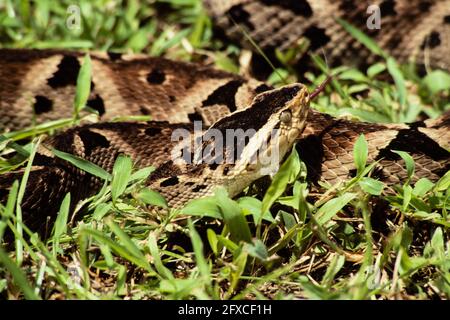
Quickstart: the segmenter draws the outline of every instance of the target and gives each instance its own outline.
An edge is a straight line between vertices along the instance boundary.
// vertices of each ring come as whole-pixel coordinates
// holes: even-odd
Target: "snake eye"
[[[289,123],[292,119],[292,114],[290,110],[284,110],[280,115],[280,121],[284,123]]]

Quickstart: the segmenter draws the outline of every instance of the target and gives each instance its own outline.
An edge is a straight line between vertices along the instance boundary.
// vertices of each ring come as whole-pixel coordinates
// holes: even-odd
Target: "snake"
[[[345,181],[357,173],[352,152],[359,136],[364,135],[368,148],[367,162],[375,164],[371,175],[388,185],[403,183],[409,178],[404,159],[395,151],[407,151],[416,163],[412,183],[423,177],[435,182],[450,170],[450,111],[435,119],[421,120],[407,124],[368,123],[333,117],[310,108],[310,103],[321,91],[309,92],[304,84],[296,83],[275,88],[260,80],[219,70],[206,64],[177,61],[140,54],[126,54],[114,52],[90,52],[92,71],[91,90],[85,106],[98,114],[99,122],[81,124],[45,138],[39,145],[32,164],[22,205],[24,221],[31,229],[41,230],[48,220],[54,220],[64,196],[70,191],[73,205],[98,192],[104,182],[54,154],[56,150],[87,160],[111,173],[118,157],[124,155],[131,158],[136,168],[156,167],[145,183],[145,187],[160,192],[171,208],[180,208],[193,199],[212,195],[219,186],[225,188],[230,197],[238,196],[243,190],[278,166],[294,146],[306,166],[311,186],[334,185]],[[378,58],[345,33],[344,27],[334,19],[334,14],[359,26],[367,20],[365,1],[336,1],[204,0],[205,7],[223,36],[244,46],[249,44],[242,37],[242,29],[267,52],[276,48],[287,48],[303,37],[309,39],[311,52],[329,52],[330,64],[371,62]],[[60,119],[72,117],[77,78],[85,53],[66,50],[10,49],[2,48],[0,52],[0,131],[9,134]],[[449,1],[378,1],[382,12],[388,17],[381,22],[385,29],[394,28],[396,32],[370,33],[383,50],[403,62],[415,58],[417,65],[448,70],[448,54]],[[13,182],[23,176],[24,168],[0,174],[0,200],[5,203]],[[220,145],[215,133],[225,137],[231,129],[253,134],[232,136],[231,143]],[[152,120],[145,122],[120,121],[121,117],[147,116]],[[392,25],[394,21],[416,26],[410,29]],[[174,138],[174,133],[185,133],[184,144]],[[260,160],[275,155],[277,160],[269,165]],[[188,150],[182,155],[196,161],[180,161],[179,152]],[[233,161],[222,161],[231,156]]]

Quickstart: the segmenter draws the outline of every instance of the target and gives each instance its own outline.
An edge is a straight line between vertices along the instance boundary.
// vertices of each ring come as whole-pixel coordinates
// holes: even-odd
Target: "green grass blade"
[[[401,110],[406,107],[407,99],[407,93],[404,76],[403,75],[397,63],[393,58],[389,57],[387,60],[387,68],[389,72],[393,78],[396,86]]]
[[[57,157],[67,161],[77,167],[88,173],[93,175],[104,180],[110,181],[112,178],[111,174],[110,174],[102,168],[86,160],[71,154],[54,149],[51,150]]]
[[[67,228],[68,216],[69,216],[70,204],[71,198],[70,193],[67,193],[62,202],[60,208],[57,218],[54,225],[53,242],[53,254],[55,257],[59,246],[60,237],[66,232]]]
[[[106,222],[111,229],[111,230],[118,238],[126,249],[136,257],[140,259],[145,260],[145,258],[141,251],[125,232],[121,229],[118,225],[111,221]]]
[[[0,243],[3,238],[5,229],[6,229],[7,225],[7,220],[11,217],[13,216],[16,203],[19,186],[19,181],[15,180],[10,190],[4,211],[0,210],[1,217],[0,224]]]
[[[5,251],[0,247],[0,264],[3,264],[12,276],[17,285],[23,293],[26,299],[33,300],[41,300],[35,293],[33,289],[28,282],[25,276],[21,270],[13,260],[9,258]]]
[[[74,105],[75,111],[74,109],[75,118],[77,119],[80,112],[85,106],[88,100],[90,94],[92,73],[92,65],[90,55],[86,54],[79,72],[77,79],[77,83],[75,96],[74,101]]]
[[[102,244],[106,245],[108,247],[114,252],[121,257],[142,268],[147,271],[151,275],[157,275],[152,269],[140,252],[137,258],[133,253],[128,250],[128,248],[119,244],[99,231],[87,228],[83,228],[80,232],[81,235],[88,235],[93,237],[97,241]]]
[[[210,275],[210,269],[208,264],[203,254],[203,243],[192,222],[191,219],[188,219],[188,226],[195,257],[197,265],[199,271],[203,278],[204,277],[209,283]]]
[[[274,72],[279,74],[278,75],[279,79],[286,85],[287,85],[287,81],[286,81],[285,77],[278,72],[278,70],[268,57],[260,47],[251,37],[247,30],[234,20],[233,17],[229,16],[229,17],[234,24],[238,27],[243,34],[244,36],[251,44],[256,50],[260,56],[264,58],[264,59],[269,65]]]
[[[164,279],[169,279],[167,280],[174,279],[174,278],[171,271],[167,268],[164,265],[161,260],[160,255],[160,251],[157,244],[156,238],[154,233],[151,233],[148,238],[148,242],[147,244],[153,259],[153,262],[157,271]]]
[[[339,18],[336,18],[337,22],[350,34],[356,39],[368,48],[371,52],[375,54],[383,57],[387,57],[388,55],[380,48],[376,42],[360,30],[349,23]]]
[[[26,189],[28,180],[31,170],[33,161],[40,143],[41,139],[39,138],[36,143],[33,143],[29,159],[23,175],[21,180],[18,192],[16,206],[16,223],[18,234],[20,235],[20,239],[16,237],[16,258],[19,266],[23,262],[23,249],[22,238],[23,234],[22,221],[22,210],[21,205]]]

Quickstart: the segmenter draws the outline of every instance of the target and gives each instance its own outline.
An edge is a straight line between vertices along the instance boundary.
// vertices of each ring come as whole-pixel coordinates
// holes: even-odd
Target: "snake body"
[[[320,182],[335,184],[354,176],[353,146],[359,135],[363,134],[368,142],[368,163],[378,162],[372,175],[390,185],[406,181],[407,174],[403,160],[393,150],[408,151],[417,165],[412,182],[425,177],[435,182],[450,169],[450,112],[437,119],[422,121],[411,124],[377,124],[337,119],[309,108],[309,95],[304,86],[297,84],[282,87],[274,90],[265,83],[215,69],[207,66],[139,55],[124,55],[108,53],[92,53],[92,77],[91,91],[87,105],[97,111],[103,122],[78,126],[46,139],[41,145],[35,158],[22,205],[26,222],[37,229],[41,228],[48,216],[54,217],[65,194],[70,191],[75,202],[96,193],[102,185],[100,180],[76,168],[53,154],[50,149],[56,149],[88,160],[110,172],[117,157],[122,154],[130,156],[138,168],[152,165],[157,168],[147,182],[148,187],[160,192],[172,207],[181,207],[189,200],[211,194],[217,186],[224,186],[233,197],[259,177],[260,164],[250,164],[250,157],[260,150],[260,140],[267,140],[272,129],[281,129],[280,161],[295,144],[308,170],[308,178],[315,186]],[[24,50],[0,49],[0,131],[5,132],[27,128],[33,124],[72,116],[76,81],[83,54],[65,50]],[[258,41],[263,39],[258,23],[266,19],[273,31],[262,48],[278,45],[280,41],[288,46],[291,40],[305,33],[303,29],[298,30],[292,26],[315,26],[326,21],[315,13],[306,18],[291,1],[256,1],[238,0],[222,1],[204,1],[220,27],[229,24],[229,17],[239,18],[255,30],[249,34]],[[233,144],[243,148],[233,164],[179,164],[170,157],[176,144],[171,135],[178,129],[191,133],[195,120],[201,120],[203,125],[203,150],[215,142],[209,139],[208,133],[240,128],[253,129],[257,134],[246,141],[238,141]],[[11,183],[23,174],[23,170],[0,175],[0,199],[6,199]],[[421,34],[421,45],[433,30],[447,30],[444,14],[448,8],[444,6],[437,16],[442,18],[439,24],[428,25]],[[354,41],[344,37],[331,39],[317,48],[347,46],[355,57]],[[449,55],[442,54],[438,45],[432,51],[431,65],[446,69]],[[153,120],[146,123],[108,122],[117,117],[147,115]],[[314,9],[323,2],[344,12],[344,4],[351,5],[354,1],[338,1],[333,5],[327,1],[300,1]],[[401,59],[400,52],[409,58],[414,50],[402,47],[398,51],[390,49],[383,39],[377,39],[384,49]],[[419,37],[399,33],[403,43],[412,42],[419,43]],[[414,10],[416,17],[420,12],[433,12],[446,1],[431,2],[434,11]],[[398,11],[407,3],[403,1],[385,1],[399,4]],[[280,19],[286,23],[283,28],[273,25]],[[347,57],[337,50],[330,57]],[[228,36],[232,38],[235,30],[228,28]],[[342,16],[354,21],[358,19],[347,14]],[[418,4],[413,1],[409,5],[417,9]],[[224,157],[231,152],[224,148]],[[286,120],[286,109],[291,114]],[[292,35],[285,42],[286,34]]]
[[[376,41],[381,50],[402,62],[413,61],[419,66],[450,69],[450,0],[343,0],[339,1],[327,0],[239,0],[221,1],[217,0],[205,0],[206,7],[217,25],[229,38],[252,50],[256,44],[266,52],[276,49],[287,49],[299,43],[299,39],[305,39],[309,45],[309,51],[325,56],[332,65],[368,65],[377,60],[377,56],[360,42],[353,38],[339,21],[341,19],[362,30]],[[248,36],[243,36],[244,29]]]

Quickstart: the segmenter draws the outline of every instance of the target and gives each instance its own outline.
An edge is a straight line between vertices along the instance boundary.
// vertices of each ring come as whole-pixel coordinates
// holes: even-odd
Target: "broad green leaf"
[[[435,231],[432,238],[430,243],[436,254],[439,258],[443,258],[445,254],[444,238],[443,233],[441,227],[438,227]]]
[[[117,273],[117,281],[116,288],[115,292],[119,295],[121,295],[123,296],[127,294],[126,282],[127,278],[127,273],[128,269],[125,266],[121,265],[117,265],[116,267]]]
[[[330,296],[331,296],[330,290],[321,286],[317,285],[308,278],[307,276],[301,275],[297,280],[301,285],[303,290],[304,290],[306,295],[309,299],[318,300],[331,300]]]
[[[196,17],[195,24],[192,31],[189,35],[189,40],[193,47],[197,48],[201,48],[202,42],[202,41],[206,40],[205,38],[205,34],[207,34],[208,35],[208,39],[209,41],[209,33],[208,33],[204,31],[208,31],[211,26],[211,22],[207,14],[203,12],[202,12]]]
[[[354,146],[353,154],[354,158],[355,165],[357,169],[358,175],[360,175],[363,171],[366,165],[368,153],[368,147],[367,142],[364,135],[362,133],[358,138]]]
[[[414,174],[415,166],[414,160],[407,152],[401,151],[393,150],[391,151],[397,154],[404,160],[408,175],[408,178],[412,178]]]
[[[249,255],[258,259],[262,261],[266,261],[268,259],[269,255],[267,248],[264,243],[260,240],[259,239],[255,239],[252,243],[245,243],[243,248]]]
[[[34,12],[34,18],[36,21],[36,25],[41,29],[45,29],[48,27],[50,14],[51,2],[48,0],[41,0],[36,3],[36,9]]]
[[[434,70],[426,75],[424,79],[423,78],[423,82],[428,88],[432,94],[435,94],[441,91],[448,90],[450,90],[450,74],[444,71],[440,70]]]
[[[284,192],[288,184],[293,183],[297,177],[299,173],[301,168],[300,159],[295,147],[295,145],[292,151],[288,158],[281,166],[278,172],[274,176],[271,184],[265,194],[262,203],[262,212],[268,211],[273,204]]]
[[[282,210],[281,211],[281,215],[283,219],[283,220],[286,230],[290,230],[291,229],[297,225],[297,223],[293,215],[289,213]]]
[[[434,187],[434,183],[429,180],[430,179],[425,178],[421,178],[421,179],[417,181],[414,187],[413,194],[419,197],[422,197]]]
[[[253,197],[242,197],[237,200],[237,202],[244,212],[252,214],[254,223],[257,224],[261,219],[262,202],[258,199]],[[267,211],[263,214],[262,219],[273,223],[275,222],[275,220],[271,215],[269,211]]]
[[[169,208],[167,202],[163,196],[159,193],[155,191],[148,188],[144,188],[139,192],[138,197],[140,200],[147,204],[161,207],[165,208]]]
[[[99,246],[105,260],[104,261],[107,267],[110,268],[115,268],[113,267],[117,264],[114,261],[114,259],[110,249],[107,245],[103,244],[100,244]],[[98,265],[102,263],[99,261],[94,265]]]
[[[402,122],[409,123],[415,122],[419,115],[423,110],[423,106],[421,104],[415,103],[410,103],[409,102],[408,107],[403,114],[402,119],[401,117]]]
[[[430,214],[432,210],[430,206],[425,202],[423,200],[412,194],[411,200],[411,204],[416,210],[425,212],[429,214]]]
[[[414,211],[410,216],[418,220],[424,221],[428,221],[441,218],[441,215],[437,213],[433,213],[422,211]]]
[[[205,216],[218,219],[222,219],[222,215],[220,210],[216,202],[215,197],[205,197],[203,198],[195,199],[189,202],[181,211],[182,215],[183,214],[194,216],[201,216],[201,217]]]
[[[231,59],[231,58],[224,54],[219,53],[215,55],[215,65],[220,69],[233,73],[239,73],[239,67],[234,60]]]
[[[369,177],[363,177],[358,183],[363,190],[368,193],[372,195],[377,195],[375,196],[381,195],[382,192],[384,188],[384,184],[381,182],[377,180],[373,179]]]
[[[111,186],[111,194],[114,201],[124,192],[127,186],[131,176],[132,166],[132,162],[130,158],[123,156],[119,156],[116,160],[113,168]]]
[[[241,208],[237,203],[229,198],[227,193],[224,188],[217,188],[215,195],[216,200],[222,216],[230,232],[230,238],[235,242],[243,241],[246,242],[251,242],[251,235],[247,220],[246,220]]]
[[[131,181],[140,180],[145,180],[151,173],[155,171],[155,167],[149,166],[151,167],[148,167],[140,169],[132,174],[129,180]]]
[[[131,36],[127,43],[127,47],[131,48],[134,52],[139,52],[143,50],[149,43],[149,39],[147,30],[143,29],[140,29]]]
[[[33,45],[34,48],[41,49],[57,49],[55,48],[64,49],[89,49],[94,47],[94,43],[92,41],[88,40],[67,40],[63,41],[59,40],[54,41],[52,40],[47,40],[43,41],[36,41]]]
[[[284,83],[286,78],[289,76],[289,72],[287,70],[279,68],[276,68],[268,78],[267,81],[267,83],[271,85],[282,84]]]
[[[1,145],[0,147],[0,151],[4,149],[7,146],[13,149],[23,156],[25,157],[29,157],[29,155],[30,155],[28,151],[20,145],[14,142],[7,138],[3,135],[0,135],[0,141]]]
[[[449,189],[450,187],[450,171],[447,171],[445,175],[441,178],[440,178],[436,184],[434,189],[437,191],[444,191]]]
[[[3,136],[8,139],[10,138],[16,141],[36,136],[38,134],[45,133],[52,129],[59,129],[69,125],[73,124],[73,119],[61,119],[52,121],[48,121],[44,123],[35,126],[29,129],[25,129],[20,131],[12,132],[5,133]]]
[[[370,86],[364,83],[357,83],[359,84],[352,85],[348,87],[348,92],[347,90],[348,95],[352,95],[356,93],[363,92],[369,90],[370,90]]]
[[[183,38],[187,37],[191,30],[186,29],[173,34],[172,30],[168,30],[163,32],[153,43],[150,51],[150,55],[155,56],[159,56],[167,50],[172,47],[181,42]],[[136,46],[137,52],[142,50],[142,45],[146,46],[150,40],[147,35],[148,31],[142,30],[145,32],[142,39],[137,39]]]
[[[330,200],[323,205],[319,209],[315,215],[317,222],[321,225],[323,225],[330,220],[346,205],[358,195],[354,193],[346,193],[341,196]]]
[[[245,270],[246,264],[247,266],[248,253],[245,251],[240,251],[237,255],[233,260],[233,268],[230,269],[230,285],[228,289],[228,293],[232,294],[236,288]]]
[[[201,283],[198,278],[188,278],[188,279],[162,280],[159,285],[159,291],[167,293],[175,293],[183,297],[189,297],[196,288],[198,288]]]
[[[308,184],[304,182],[302,183],[297,180],[294,183],[293,191],[293,195],[291,196],[287,196],[281,197],[278,199],[278,203],[291,207],[298,211],[302,211],[302,207],[306,204],[305,200],[308,194]]]

